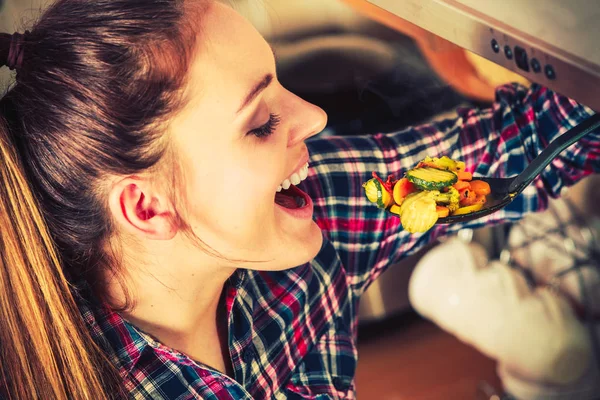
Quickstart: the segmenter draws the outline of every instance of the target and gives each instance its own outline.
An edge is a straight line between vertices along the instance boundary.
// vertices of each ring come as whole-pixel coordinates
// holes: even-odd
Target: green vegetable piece
[[[440,190],[455,184],[458,178],[456,174],[452,172],[429,167],[425,167],[421,168],[416,168],[411,170],[406,173],[406,178],[422,190]]]
[[[377,204],[378,208],[385,209],[393,204],[393,200],[392,196],[381,184],[377,179],[373,178],[366,182],[363,186],[367,199],[371,202]]]
[[[460,203],[460,195],[459,191],[455,188],[450,185],[448,192],[444,193],[440,193],[435,199],[437,203],[442,204],[447,207],[451,213],[457,210],[460,206],[459,201]]]

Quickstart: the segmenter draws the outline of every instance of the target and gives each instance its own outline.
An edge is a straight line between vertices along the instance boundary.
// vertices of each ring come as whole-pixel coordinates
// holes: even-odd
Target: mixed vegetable
[[[454,215],[466,214],[480,210],[486,202],[486,197],[491,192],[489,184],[480,180],[473,180],[472,174],[465,171],[465,163],[445,156],[439,158],[427,157],[413,169],[407,172],[403,178],[396,180],[392,174],[384,181],[373,171],[373,178],[363,185],[368,200],[376,204],[379,208],[386,209],[395,214],[399,215],[404,229],[411,233],[425,232],[431,228],[439,219]]]

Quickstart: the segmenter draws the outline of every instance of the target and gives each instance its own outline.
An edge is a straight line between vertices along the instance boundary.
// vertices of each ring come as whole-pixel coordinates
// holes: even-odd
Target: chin
[[[313,221],[310,227],[309,240],[306,242],[308,243],[307,248],[309,255],[308,259],[304,263],[310,261],[315,258],[320,251],[322,247],[323,241],[323,235],[321,230],[317,224]]]
[[[293,242],[287,245],[282,245],[285,249],[281,254],[280,261],[274,263],[272,268],[267,268],[273,270],[287,270],[307,263],[314,259],[321,249],[323,241],[323,236],[321,230],[314,221],[302,235],[295,235]]]
[[[294,255],[294,259],[289,268],[305,264],[305,263],[309,262],[315,258],[321,249],[323,241],[323,236],[321,231],[317,224],[313,221],[306,233],[297,243],[297,250]]]

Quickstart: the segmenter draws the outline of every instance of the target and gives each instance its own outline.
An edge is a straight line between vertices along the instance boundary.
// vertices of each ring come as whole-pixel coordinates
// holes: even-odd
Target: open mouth
[[[300,190],[296,185],[305,180],[308,174],[308,163],[305,163],[299,170],[295,172],[281,183],[277,189],[275,196],[275,203],[286,209],[301,209],[307,206],[310,200],[307,194]]]
[[[283,189],[275,194],[275,203],[285,208],[290,209],[297,209],[305,207],[308,203],[308,198],[307,194],[302,191],[294,185],[290,185],[289,189]]]

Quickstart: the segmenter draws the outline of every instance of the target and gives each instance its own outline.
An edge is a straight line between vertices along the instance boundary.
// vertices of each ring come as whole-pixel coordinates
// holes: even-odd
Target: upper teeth
[[[287,190],[292,185],[298,185],[301,181],[305,180],[308,174],[308,163],[304,164],[299,170],[295,172],[281,183],[278,187],[276,192],[280,192],[283,189]]]

